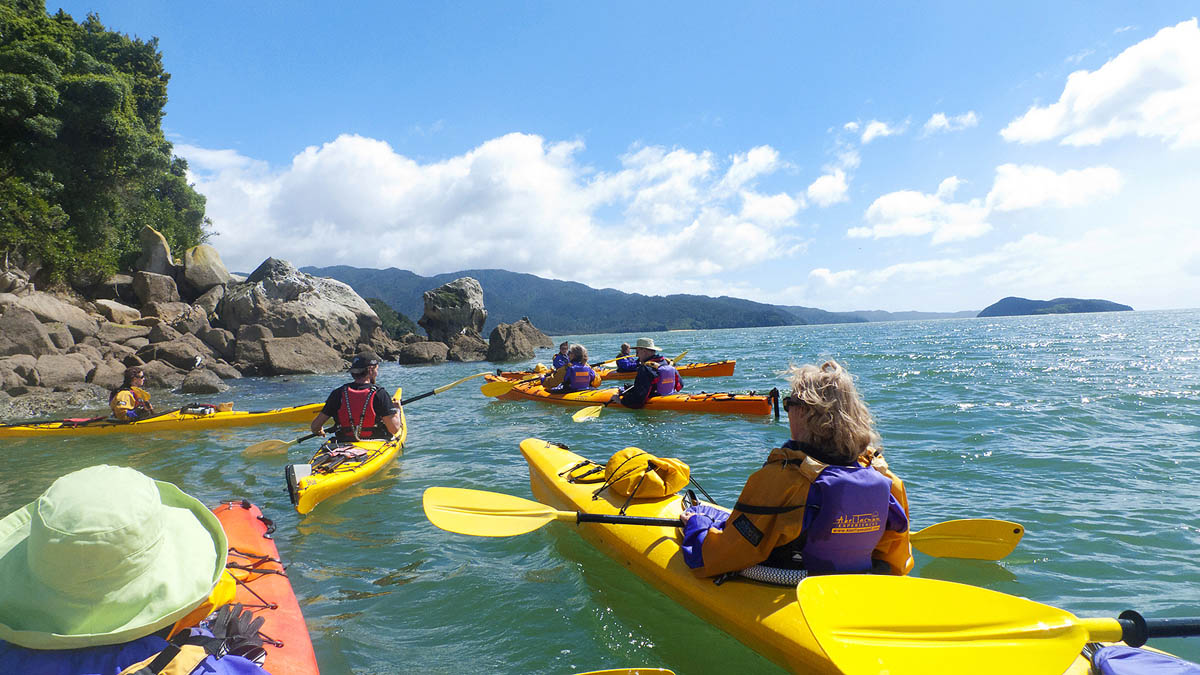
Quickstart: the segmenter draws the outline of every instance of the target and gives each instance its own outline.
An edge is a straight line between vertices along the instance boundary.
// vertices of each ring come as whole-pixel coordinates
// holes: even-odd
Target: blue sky
[[[1106,298],[1144,309],[1200,306],[1200,34],[1195,3],[478,3],[148,2],[51,2],[79,20],[95,11],[108,28],[143,38],[157,37],[171,81],[164,127],[208,202],[216,246],[231,270],[249,271],[269,254],[302,265],[392,266],[425,274],[494,267],[648,294],[688,292],[839,310],[869,309],[946,311],[981,308],[1005,296]]]

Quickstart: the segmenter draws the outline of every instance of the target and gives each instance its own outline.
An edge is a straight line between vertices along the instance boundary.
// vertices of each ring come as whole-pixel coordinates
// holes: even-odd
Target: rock
[[[87,381],[91,383],[111,391],[116,389],[122,385],[124,380],[124,372],[127,366],[119,360],[115,359],[107,359],[98,365],[89,375]]]
[[[134,275],[133,288],[139,302],[143,305],[154,302],[180,302],[180,297],[177,285],[172,277],[164,274],[140,271]]]
[[[34,292],[19,299],[15,305],[29,310],[43,323],[59,322],[67,325],[75,341],[79,341],[86,336],[95,336],[98,332],[98,322],[84,310],[67,303],[48,293],[42,292]]]
[[[73,346],[75,342],[66,324],[58,322],[52,322],[43,324],[52,342],[60,350],[65,350]]]
[[[33,312],[18,306],[10,306],[0,318],[0,356],[23,354],[35,357],[57,353],[58,349],[54,345],[48,332]]]
[[[173,341],[179,339],[183,334],[168,325],[162,322],[152,327],[146,337],[150,343],[159,343]]]
[[[148,336],[152,329],[149,327],[137,325],[126,325],[109,322],[102,322],[99,327],[98,337],[105,342],[125,342],[133,338],[144,338]]]
[[[0,292],[6,293],[21,294],[33,290],[29,279],[29,275],[23,270],[11,267],[0,273]]]
[[[141,366],[146,374],[146,385],[150,387],[174,389],[182,383],[185,377],[184,373],[165,362],[156,360],[147,362]]]
[[[489,346],[480,336],[469,329],[465,329],[463,333],[455,336],[448,345],[448,360],[463,362],[474,362],[483,361],[487,354]]]
[[[235,345],[234,358],[244,372],[248,369],[257,372],[266,365],[266,358],[262,343],[266,339],[272,339],[273,335],[269,328],[258,325],[242,325],[237,332],[237,339]]]
[[[268,327],[276,337],[293,337],[310,333],[342,354],[349,354],[360,341],[370,343],[373,335],[382,324],[373,310],[346,284],[330,279],[316,277],[300,272],[288,262],[269,258],[252,273],[245,283],[228,287],[217,309],[225,328],[237,333],[242,325],[259,324]]]
[[[107,299],[97,299],[95,304],[100,314],[113,323],[120,324],[131,324],[142,316],[138,310],[121,303],[115,300]]]
[[[197,334],[201,329],[209,327],[207,316],[203,309],[193,305],[181,302],[150,302],[143,309],[143,313],[147,316],[157,317],[179,332]]]
[[[535,347],[554,347],[553,341],[529,322],[528,318],[524,318],[512,324],[499,324],[494,328],[489,337],[487,360],[494,362],[506,362],[533,359]]]
[[[37,372],[41,386],[52,387],[66,384],[85,383],[91,369],[84,365],[85,360],[78,358],[74,355],[62,355],[52,354],[38,357],[37,362]]]
[[[418,342],[426,341],[426,337],[418,335],[414,333],[407,333],[401,337],[400,342],[403,344],[410,344]]]
[[[235,349],[235,339],[233,335],[230,331],[219,328],[210,327],[200,330],[196,335],[218,355],[222,358],[233,358]]]
[[[185,377],[180,388],[182,392],[196,394],[213,394],[228,390],[229,386],[223,383],[220,377],[208,369],[197,369],[188,373]]]
[[[0,315],[11,305],[16,304],[20,296],[10,293],[4,292],[0,292]]]
[[[225,286],[219,285],[211,288],[195,300],[193,304],[201,309],[210,317],[215,316],[217,308],[220,302],[224,298],[225,292]]]
[[[268,372],[272,374],[328,373],[342,371],[346,366],[339,353],[312,335],[303,335],[295,337],[269,338],[261,341],[263,348]]]
[[[483,291],[478,281],[469,277],[462,277],[423,294],[424,313],[418,323],[428,334],[430,340],[448,343],[465,328],[470,328],[478,334],[486,320],[487,313],[483,303]]]
[[[25,384],[33,385],[37,385],[39,382],[36,368],[37,358],[26,354],[19,354],[0,359],[0,367],[11,371],[17,374]]]
[[[26,386],[26,382],[24,378],[11,369],[4,366],[4,364],[0,363],[0,393],[16,387]]]
[[[152,343],[138,350],[135,354],[144,361],[149,362],[153,360],[164,361],[181,370],[191,370],[197,368],[204,360],[212,356],[209,348],[193,335],[185,334],[174,340],[164,342]]]
[[[205,361],[204,367],[212,372],[222,379],[238,379],[243,376],[238,370],[229,364],[221,360]]]
[[[102,299],[118,301],[125,304],[136,302],[136,295],[133,289],[133,277],[125,274],[113,274],[103,282],[88,289],[88,296],[95,299]]]
[[[184,257],[184,278],[194,287],[197,292],[202,293],[216,286],[229,283],[231,279],[228,271],[223,263],[217,250],[211,246],[205,244],[201,244],[186,250]]]
[[[173,278],[175,274],[175,267],[169,246],[162,234],[153,228],[145,225],[139,234],[139,238],[142,249],[141,255],[135,263],[135,269],[144,272],[167,276]]]
[[[87,360],[90,365],[95,365],[101,363],[105,358],[99,348],[86,344],[76,344],[66,351],[69,354],[78,354]]]
[[[127,347],[135,351],[151,343],[146,337],[135,337],[124,341],[122,344]]]
[[[448,354],[448,347],[444,343],[431,341],[425,341],[403,345],[400,349],[396,360],[401,364],[435,364],[444,362]]]

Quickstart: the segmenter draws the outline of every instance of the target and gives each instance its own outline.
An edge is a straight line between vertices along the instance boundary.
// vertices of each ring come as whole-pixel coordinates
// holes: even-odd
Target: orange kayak
[[[700,413],[720,413],[754,415],[769,415],[778,406],[778,393],[776,389],[764,395],[723,393],[676,394],[651,397],[642,409]],[[517,383],[512,389],[497,397],[506,400],[531,400],[547,403],[577,406],[604,405],[609,408],[626,409],[616,398],[620,390],[615,387],[567,393],[557,393],[546,390],[537,380]],[[517,377],[508,378],[490,374],[484,377],[488,382],[509,381],[520,381]]]
[[[245,500],[220,504],[212,509],[225,530],[229,545],[227,568],[238,581],[235,600],[266,620],[260,629],[267,655],[263,668],[274,675],[305,675],[318,673],[317,661],[303,615],[271,535],[274,531],[274,523],[262,515],[261,509]]]
[[[736,361],[731,359],[717,362],[677,364],[676,368],[681,377],[723,377],[733,375]],[[602,368],[596,368],[595,371],[602,380],[631,380],[635,378],[637,371],[619,372],[614,369]],[[505,371],[497,374],[503,377],[520,379],[534,374],[533,372]]]

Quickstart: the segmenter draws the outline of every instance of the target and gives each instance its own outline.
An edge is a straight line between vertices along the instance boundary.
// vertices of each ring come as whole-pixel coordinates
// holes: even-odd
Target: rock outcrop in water
[[[1132,307],[1106,300],[1095,299],[1057,298],[1048,301],[1034,300],[1011,296],[1002,299],[979,312],[978,317],[989,317],[1052,314],[1122,311],[1133,311]]]

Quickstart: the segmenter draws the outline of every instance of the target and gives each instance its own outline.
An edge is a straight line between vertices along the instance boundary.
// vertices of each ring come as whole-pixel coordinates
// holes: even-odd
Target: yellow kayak
[[[326,444],[305,464],[288,465],[285,470],[285,477],[291,502],[300,514],[308,514],[322,501],[374,475],[401,452],[408,431],[406,418],[402,406],[400,412],[401,428],[391,439],[358,441],[338,444],[353,449],[348,452],[330,454],[332,445]],[[402,389],[398,388],[393,398],[399,405]]]
[[[787,670],[799,673],[839,673],[810,630],[798,603],[795,586],[772,586],[735,577],[718,586],[710,579],[698,579],[685,564],[680,550],[681,532],[679,528],[585,523],[575,528],[590,544],[624,565],[673,600]],[[584,476],[595,464],[553,443],[529,437],[519,446],[528,464],[532,491],[537,501],[557,509],[604,514],[617,514],[625,498],[614,498],[607,489],[594,499],[592,494],[603,480],[603,471]],[[681,512],[681,497],[633,500],[626,509],[626,515],[677,519]],[[1091,665],[1081,655],[1066,672],[1072,675],[1086,675]],[[579,482],[568,482],[575,475],[581,476]]]
[[[134,422],[119,422],[106,417],[71,419],[43,422],[0,425],[0,438],[29,437],[45,437],[63,435],[97,435],[101,434],[199,430],[233,426],[247,426],[261,424],[310,423],[323,406],[322,402],[306,405],[259,411],[217,411],[211,406],[186,407]]]

